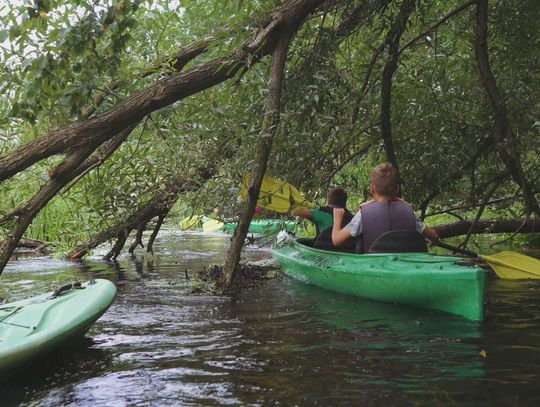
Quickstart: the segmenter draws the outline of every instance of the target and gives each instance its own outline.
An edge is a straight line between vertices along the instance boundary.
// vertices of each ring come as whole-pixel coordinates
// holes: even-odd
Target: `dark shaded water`
[[[482,323],[471,322],[456,316],[410,307],[373,302],[330,292],[293,281],[284,276],[235,297],[189,296],[192,281],[186,281],[186,273],[223,261],[228,243],[227,235],[168,231],[158,239],[155,258],[140,254],[133,258],[124,257],[114,266],[97,260],[78,263],[42,258],[29,258],[11,262],[1,278],[0,298],[14,300],[48,290],[66,282],[99,277],[114,280],[119,290],[117,300],[83,339],[0,386],[0,406],[132,406],[241,405],[539,405],[540,372],[540,281],[505,281],[490,278],[487,289],[489,300],[487,319]],[[250,248],[245,253],[250,260],[261,261],[270,257],[270,250]]]

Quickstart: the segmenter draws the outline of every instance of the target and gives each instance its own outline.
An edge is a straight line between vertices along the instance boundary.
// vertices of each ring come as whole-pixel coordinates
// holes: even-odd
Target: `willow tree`
[[[69,218],[72,242],[78,243],[69,256],[78,257],[105,240],[116,240],[109,257],[118,256],[131,232],[137,232],[131,247],[141,243],[142,230],[157,216],[153,237],[175,201],[195,193],[192,203],[204,212],[218,201],[237,210],[238,185],[243,174],[258,166],[292,182],[313,198],[323,195],[331,184],[341,184],[360,200],[370,166],[381,160],[391,160],[400,170],[404,197],[420,208],[423,217],[445,212],[461,217],[459,224],[444,226],[446,235],[474,234],[489,221],[482,216],[488,212],[496,217],[488,222],[492,231],[534,231],[539,222],[530,216],[538,213],[538,122],[534,112],[540,101],[538,62],[540,7],[535,0],[445,2],[418,0],[360,0],[344,2],[309,0],[210,2],[202,0],[172,7],[169,2],[120,1],[98,8],[84,2],[39,1],[29,6],[10,6],[3,10],[1,88],[5,97],[0,102],[0,185],[6,198],[0,204],[3,240],[0,246],[0,269],[4,266],[20,238],[42,218]],[[275,120],[276,109],[269,108],[267,85],[276,50],[289,33],[294,34],[287,48],[286,83],[280,98],[279,132]],[[243,239],[240,231],[227,265],[228,275],[236,268]],[[249,221],[251,200],[240,223]],[[270,131],[273,143],[263,145]],[[253,199],[257,193],[257,181],[253,181]]]

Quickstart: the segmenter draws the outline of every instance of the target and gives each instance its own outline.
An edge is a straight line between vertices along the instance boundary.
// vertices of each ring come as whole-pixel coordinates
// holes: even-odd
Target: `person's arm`
[[[341,226],[345,211],[343,208],[334,208],[333,213],[332,242],[334,246],[339,246],[344,242],[351,237],[349,230],[345,227],[341,229]]]
[[[291,211],[291,216],[297,216],[309,219],[312,219],[312,213],[309,209],[305,208],[296,208]]]
[[[430,227],[426,226],[423,232],[423,235],[429,239],[432,243],[437,243],[439,240],[439,236],[436,230]]]
[[[416,230],[424,236],[430,240],[430,242],[434,244],[439,241],[439,236],[436,230],[428,226],[422,221],[418,218],[416,218]]]

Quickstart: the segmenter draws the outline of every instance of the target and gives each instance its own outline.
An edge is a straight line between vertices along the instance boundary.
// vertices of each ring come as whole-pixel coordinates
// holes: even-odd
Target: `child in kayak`
[[[346,208],[347,200],[347,193],[341,188],[333,188],[328,194],[326,199],[327,205],[321,207],[309,209],[305,208],[295,208],[291,213],[292,216],[298,216],[308,219],[314,223],[316,227],[316,235],[314,247],[327,250],[354,251],[355,243],[352,238],[350,244],[344,242],[338,249],[333,245],[331,236],[333,223],[333,210],[337,208],[342,209],[342,220],[344,225],[353,219],[353,214]]]
[[[342,224],[345,214],[343,210],[339,208],[333,209],[333,226],[331,236],[332,243],[338,247],[352,237],[357,238],[361,235],[361,245],[357,245],[357,252],[369,253],[374,242],[384,233],[395,230],[417,231],[433,242],[438,241],[439,237],[435,230],[427,226],[416,217],[411,205],[402,200],[398,197],[399,185],[397,171],[390,163],[382,163],[373,168],[370,178],[370,191],[373,197],[371,201],[362,204],[353,219],[343,227]]]

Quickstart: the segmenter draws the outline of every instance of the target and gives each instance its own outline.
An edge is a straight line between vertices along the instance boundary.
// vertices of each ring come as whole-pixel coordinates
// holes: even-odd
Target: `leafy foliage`
[[[215,41],[185,69],[224,54],[245,39],[248,28],[255,26],[275,2],[268,0],[244,0],[220,2],[193,0],[185,2],[122,0],[104,2],[37,0],[20,5],[5,5],[0,11],[2,26],[0,36],[0,155],[49,131],[82,117],[88,107],[97,108],[95,115],[112,107],[118,100],[170,73],[172,54],[182,46],[219,31]],[[209,214],[217,206],[226,217],[237,213],[240,177],[251,168],[267,90],[268,63],[266,59],[237,78],[165,108],[147,117],[113,156],[47,205],[28,235],[44,239],[85,240],[90,233],[126,217],[175,176],[194,178],[200,168],[210,169],[215,175],[197,192],[182,196],[178,212]],[[353,31],[342,37],[335,29],[362,1],[351,1],[340,8],[326,10],[308,19],[296,36],[289,53],[282,122],[269,164],[269,171],[297,185],[310,199],[323,201],[329,186],[342,185],[350,192],[352,207],[364,199],[370,168],[385,158],[380,135],[380,78],[387,50],[378,51],[401,3],[394,1],[370,1]],[[463,206],[453,214],[471,215],[504,168],[494,148],[483,144],[493,129],[493,113],[480,80],[472,47],[474,6],[453,17],[402,52],[393,83],[392,116],[393,138],[403,180],[404,197],[418,206],[435,191],[439,191],[429,203],[427,214]],[[536,0],[491,1],[489,48],[493,68],[508,106],[526,176],[539,192],[540,117],[539,58],[540,6]],[[0,204],[0,213],[6,213],[29,198],[46,179],[47,171],[62,158],[58,157],[38,163],[0,186],[4,198]],[[412,38],[460,4],[456,2],[421,1],[407,27],[402,42]],[[521,215],[523,210],[516,184],[507,177],[490,199],[510,198],[489,206],[493,216]],[[450,176],[469,164],[459,177]],[[159,72],[151,74],[159,63]]]

